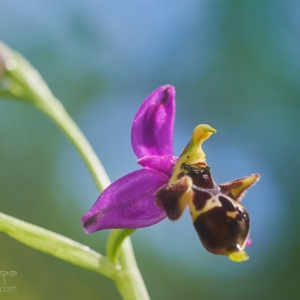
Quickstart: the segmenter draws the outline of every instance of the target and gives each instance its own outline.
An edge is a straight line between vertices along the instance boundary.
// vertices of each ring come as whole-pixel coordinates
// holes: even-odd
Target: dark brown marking
[[[236,210],[234,206],[230,201],[231,200],[226,199],[224,196],[220,196],[218,197],[220,202],[221,202],[222,206],[226,211],[231,212],[232,212]]]
[[[236,210],[237,214],[236,218],[240,221],[248,217],[249,219],[249,217],[246,210],[244,210],[238,207]]]
[[[214,185],[209,169],[210,168],[205,168],[191,167],[187,174],[189,176],[192,178],[193,184],[199,187],[206,189],[211,189],[215,186]]]
[[[178,179],[182,178],[185,174],[186,173],[182,172],[177,175],[177,179]]]
[[[90,226],[91,225],[98,219],[98,215],[96,214],[97,215],[93,215],[86,220],[85,221],[83,224],[83,227],[86,229],[88,229]]]
[[[249,232],[250,226],[250,222],[248,213],[245,209],[241,209],[239,213],[239,218],[231,218],[226,215],[226,210],[222,207],[216,207],[202,214],[200,214],[194,222],[194,226],[203,245],[209,252],[216,254],[227,254],[231,252],[239,250],[237,245],[242,246],[247,238]]]
[[[167,88],[164,92],[164,97],[161,102],[161,104],[163,104],[167,102],[169,98],[169,92],[170,88]]]
[[[172,184],[168,184],[164,186],[156,192],[154,196],[156,200],[156,204],[164,209],[166,213],[170,220],[175,220],[179,219],[183,212],[184,211],[180,209],[180,199],[187,190],[189,187],[187,183],[186,177],[182,177],[180,180]]]
[[[193,203],[196,210],[199,211],[203,209],[207,202],[212,196],[211,194],[207,192],[194,189],[193,190],[194,193],[193,198]]]

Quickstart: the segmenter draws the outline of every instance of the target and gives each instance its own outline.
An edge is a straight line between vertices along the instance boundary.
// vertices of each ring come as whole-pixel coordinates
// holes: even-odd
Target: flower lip
[[[236,204],[241,208],[236,208],[232,211],[221,202],[222,206],[216,206],[198,215],[194,221],[194,226],[203,245],[209,252],[216,254],[221,254],[229,256],[231,254],[243,250],[249,234],[250,224],[249,216],[246,210],[239,204]]]
[[[228,256],[231,260],[238,261],[243,261],[249,258],[243,248],[248,244],[250,225],[250,219],[246,209],[242,206],[240,202],[246,190],[258,180],[258,175],[254,174],[250,176],[234,180],[225,184],[219,185],[214,181],[210,173],[210,168],[206,165],[205,156],[201,150],[197,153],[203,139],[203,135],[201,131],[197,138],[193,133],[194,144],[199,143],[198,147],[193,147],[193,144],[190,142],[178,160],[174,169],[176,176],[172,175],[172,178],[168,184],[155,193],[156,200],[165,210],[170,220],[177,220],[182,214],[186,206],[188,205],[195,229],[202,243],[206,250],[214,254],[219,254]],[[193,157],[191,163],[191,153],[198,155],[198,162]],[[190,182],[186,179],[189,178]]]

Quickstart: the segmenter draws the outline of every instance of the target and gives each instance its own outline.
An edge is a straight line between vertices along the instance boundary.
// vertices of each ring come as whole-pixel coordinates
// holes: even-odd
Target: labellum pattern
[[[247,188],[248,188],[257,181],[259,176],[256,174],[227,183],[219,185],[215,183],[210,173],[210,169],[206,164],[206,157],[201,148],[201,142],[216,131],[207,125],[198,125],[194,131],[192,139],[181,155],[174,169],[173,175],[169,183],[155,193],[156,204],[164,208],[170,220],[178,220],[188,205],[194,227],[202,243],[206,250],[212,253],[225,255],[235,261],[243,261],[249,258],[244,250],[249,237],[250,225],[249,214],[240,202]]]

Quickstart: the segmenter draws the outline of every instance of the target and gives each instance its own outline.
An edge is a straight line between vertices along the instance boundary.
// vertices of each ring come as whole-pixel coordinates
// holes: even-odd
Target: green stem
[[[116,263],[116,255],[119,253],[120,258],[121,270],[114,279],[117,287],[124,300],[145,300],[150,299],[135,259],[133,250],[129,235],[134,230],[122,229],[117,230],[112,230],[111,235],[116,237],[108,242],[108,249],[113,249],[112,252],[108,250],[108,253],[113,253],[109,258],[111,262]],[[68,114],[59,101],[54,97],[42,102],[43,104],[39,108],[52,118],[55,122],[62,130],[70,140],[78,151],[91,174],[100,192],[102,192],[110,183],[109,179],[99,159],[83,134],[73,120]]]
[[[108,249],[109,259],[104,258],[99,254],[82,245],[64,237],[33,225],[2,214],[0,216],[0,229],[20,241],[32,247],[58,257],[62,259],[86,268],[103,274],[115,280],[120,293],[124,299],[131,300],[138,299],[142,300],[149,299],[149,297],[135,260],[130,240],[127,236],[133,231],[125,229],[111,232],[113,237],[109,239],[109,244]],[[97,156],[89,143],[76,124],[69,115],[59,101],[55,98],[37,70],[21,55],[11,50],[4,44],[0,43],[0,90],[0,95],[17,99],[22,99],[36,106],[47,114],[59,127],[63,131],[73,144],[81,156],[92,176],[100,192],[102,192],[110,183],[109,179]],[[119,252],[121,266],[118,266],[115,259]],[[10,60],[14,65],[8,69],[7,64]],[[5,87],[1,86],[2,79]],[[84,255],[88,253],[88,258]]]
[[[107,242],[106,250],[108,259],[115,264],[118,263],[118,257],[120,253],[120,248],[125,238],[133,233],[135,229],[114,229],[116,230],[112,230],[112,231]]]
[[[89,143],[79,128],[73,120],[69,115],[61,104],[55,97],[44,102],[51,105],[43,105],[39,108],[42,110],[50,117],[66,135],[70,140],[78,151],[91,174],[94,181],[99,191],[101,192],[110,184],[110,180],[97,156]]]
[[[56,257],[78,266],[104,275],[113,279],[117,276],[118,269],[116,265],[112,264],[107,258],[92,250],[88,247],[63,236],[29,223],[20,220],[2,213],[0,213],[0,230],[17,240],[29,246],[38,250],[52,255]]]
[[[131,300],[135,299],[144,300],[150,300],[147,290],[141,275],[138,268],[135,258],[131,242],[129,236],[124,239],[124,240],[120,249],[120,260],[122,268],[124,275],[120,277],[116,278],[115,282],[118,289],[124,300]]]

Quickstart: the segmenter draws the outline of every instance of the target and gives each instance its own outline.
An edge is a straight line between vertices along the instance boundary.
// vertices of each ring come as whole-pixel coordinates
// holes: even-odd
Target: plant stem
[[[150,300],[147,290],[141,275],[138,268],[135,258],[131,242],[128,235],[123,242],[120,249],[120,260],[122,268],[124,272],[124,276],[120,277],[115,280],[117,287],[124,300],[130,300],[134,299],[145,300]]]
[[[106,247],[107,258],[113,263],[117,264],[119,262],[118,257],[120,253],[120,248],[125,238],[130,235],[136,230],[134,229],[115,229],[114,231],[113,229],[108,239]]]
[[[43,102],[51,105],[46,106],[44,105],[40,107],[58,126],[65,134],[70,140],[75,147],[78,152],[86,165],[99,191],[101,192],[110,184],[110,180],[97,156],[89,143],[77,125],[69,115],[64,108],[60,102],[56,98],[52,98],[51,100]]]
[[[116,277],[118,270],[117,266],[113,264],[105,257],[86,246],[76,242],[68,238],[37,226],[20,220],[2,213],[0,213],[0,230],[17,240],[27,245],[40,251],[44,252],[78,266],[104,275],[113,279]]]
[[[112,233],[115,238],[109,240],[109,252],[114,259],[108,259],[82,245],[62,236],[36,226],[2,214],[0,216],[0,229],[20,241],[32,247],[53,255],[82,267],[101,273],[115,280],[120,293],[124,299],[131,300],[139,299],[144,300],[149,299],[149,297],[135,260],[130,240],[127,236],[133,231],[125,229],[116,231],[116,236],[113,229]],[[67,136],[73,144],[81,156],[92,176],[100,192],[102,192],[110,183],[109,179],[100,161],[89,143],[76,124],[66,111],[58,99],[55,98],[37,70],[20,54],[11,50],[5,45],[0,42],[0,95],[26,101],[36,106],[49,116]],[[119,253],[121,266],[117,265],[114,260],[117,253]],[[13,62],[13,68],[6,67],[9,61]],[[4,84],[1,86],[2,79]]]
[[[53,97],[47,101],[43,100],[43,105],[39,107],[42,110],[55,121],[55,122],[71,141],[81,156],[92,176],[100,192],[102,192],[110,183],[109,179],[100,161],[89,143],[76,124],[66,111],[59,101]],[[146,300],[150,299],[135,259],[130,237],[128,236],[132,231],[125,229],[119,230],[112,230],[112,236],[116,231],[116,235],[119,237],[115,246],[110,243],[110,247],[116,249],[115,254],[119,253],[120,257],[120,264],[121,268],[114,278],[117,287],[124,300]]]

